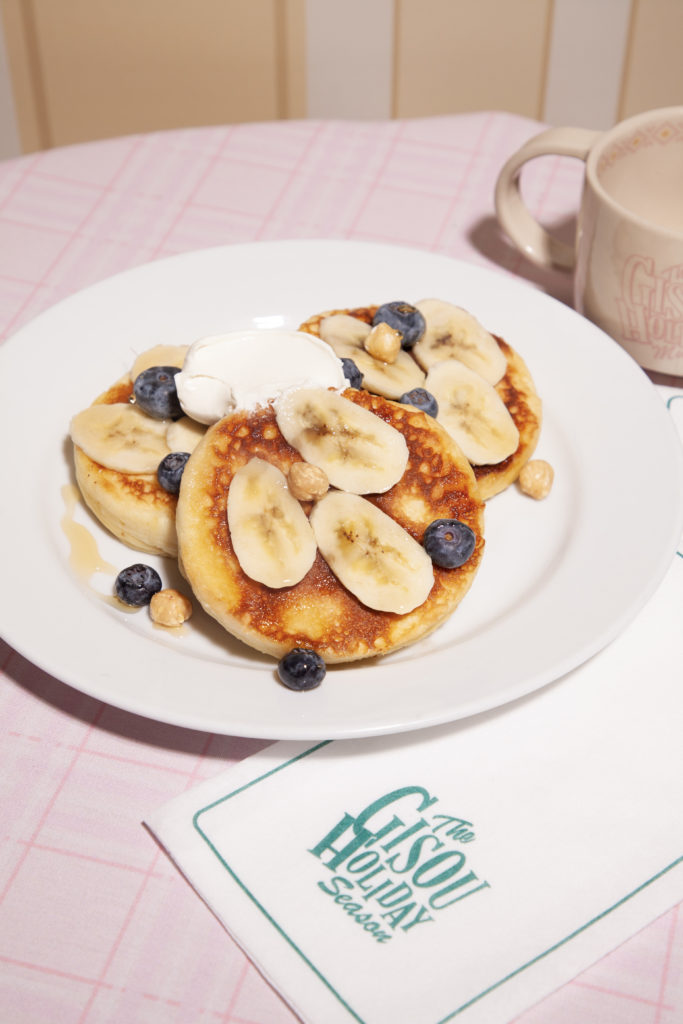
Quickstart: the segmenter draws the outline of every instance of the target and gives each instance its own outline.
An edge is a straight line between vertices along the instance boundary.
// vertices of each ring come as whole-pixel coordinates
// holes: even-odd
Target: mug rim
[[[617,201],[603,186],[598,176],[598,163],[608,147],[640,126],[670,118],[680,120],[683,127],[683,104],[660,108],[656,108],[633,115],[618,122],[610,128],[601,133],[592,146],[586,160],[586,178],[597,195],[621,217],[628,219],[649,232],[667,236],[673,239],[683,240],[683,232],[653,223]]]

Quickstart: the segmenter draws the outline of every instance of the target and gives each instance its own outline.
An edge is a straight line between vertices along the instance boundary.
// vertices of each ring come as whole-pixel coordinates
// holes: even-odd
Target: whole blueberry
[[[190,453],[184,452],[170,452],[159,464],[157,471],[157,479],[162,488],[171,494],[178,494],[182,477],[187,461],[190,457]]]
[[[179,371],[179,367],[167,366],[154,366],[148,368],[138,375],[134,382],[134,394],[137,405],[146,413],[155,419],[178,419],[184,414],[180,405],[176,387],[175,376]]]
[[[444,568],[455,568],[464,564],[471,556],[475,548],[476,540],[475,534],[468,525],[456,519],[442,518],[433,521],[426,529],[423,538],[423,546],[435,565]]]
[[[320,685],[326,673],[326,667],[324,661],[315,651],[304,648],[293,648],[279,661],[277,669],[280,680],[288,688],[299,691],[310,690]]]
[[[118,598],[124,603],[136,607],[149,604],[153,595],[162,589],[162,582],[160,576],[152,567],[140,563],[136,563],[122,570],[118,575],[115,582],[115,592]]]
[[[343,357],[341,361],[344,376],[351,388],[360,389],[362,385],[363,375],[356,364],[351,358]]]
[[[385,322],[391,327],[401,333],[402,337],[401,345],[403,349],[409,350],[420,340],[426,328],[425,320],[421,312],[411,304],[399,301],[393,301],[380,306],[373,319],[373,327],[381,322]]]
[[[399,399],[400,403],[412,405],[428,415],[435,417],[438,415],[438,404],[434,396],[427,390],[421,387],[417,387],[403,394]]]

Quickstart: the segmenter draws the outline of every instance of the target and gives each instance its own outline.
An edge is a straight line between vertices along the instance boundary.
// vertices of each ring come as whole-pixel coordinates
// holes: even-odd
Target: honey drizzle
[[[116,575],[117,571],[115,567],[103,559],[99,552],[95,539],[85,526],[76,522],[73,517],[76,508],[80,500],[79,493],[75,485],[67,484],[62,487],[62,495],[65,506],[65,513],[61,521],[61,527],[70,545],[69,566],[81,579],[86,580],[97,572],[110,572]]]
[[[65,484],[61,491],[65,507],[65,512],[61,520],[61,528],[70,545],[69,566],[81,581],[89,585],[89,589],[97,598],[121,611],[128,612],[137,612],[139,609],[124,605],[114,594],[108,595],[100,592],[90,585],[90,578],[97,573],[109,573],[115,577],[118,572],[117,568],[102,557],[98,549],[95,538],[85,526],[75,521],[74,516],[75,511],[80,502],[80,493],[74,485]]]
[[[98,599],[124,613],[137,613],[142,609],[124,604],[114,593],[109,595],[101,593],[90,584],[91,577],[97,573],[109,573],[115,577],[119,572],[115,566],[103,559],[99,552],[95,538],[85,526],[76,522],[74,518],[75,510],[81,502],[80,492],[74,485],[68,484],[63,486],[61,492],[65,507],[65,512],[61,520],[61,528],[70,545],[69,566],[80,579],[88,585],[89,589]],[[177,627],[165,627],[155,623],[155,627],[175,636],[185,636],[184,624]]]

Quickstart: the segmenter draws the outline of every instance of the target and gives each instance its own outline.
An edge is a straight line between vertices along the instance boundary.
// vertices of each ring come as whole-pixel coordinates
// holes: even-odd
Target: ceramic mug
[[[683,377],[683,107],[670,107],[633,116],[605,132],[576,128],[552,128],[528,140],[505,164],[496,183],[496,211],[500,225],[521,250],[540,266],[563,268],[574,273],[574,307],[613,337],[646,369],[660,375]],[[585,160],[585,176],[574,247],[570,247],[549,234],[530,214],[522,200],[518,181],[524,163],[541,155],[563,155]]]

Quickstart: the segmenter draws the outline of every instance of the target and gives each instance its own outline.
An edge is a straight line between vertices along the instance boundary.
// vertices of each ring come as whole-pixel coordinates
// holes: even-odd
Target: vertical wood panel
[[[7,159],[20,155],[21,149],[17,117],[5,42],[3,21],[0,16],[0,159]]]
[[[517,0],[513,3],[495,0],[398,0],[396,91],[396,116],[405,117],[487,109],[507,110],[535,118],[542,117],[549,29],[553,0]]]
[[[384,119],[391,117],[394,45],[394,0],[307,0],[307,71],[308,93],[307,113],[309,117],[370,118]]]
[[[47,132],[39,61],[37,57],[29,7],[25,0],[2,0],[1,8],[7,53],[15,110],[22,148],[26,152],[44,148],[47,144]]]
[[[280,86],[281,100],[281,116],[285,118],[306,118],[306,48],[307,44],[306,29],[306,0],[275,0],[278,23],[277,33],[282,53]]]
[[[277,116],[276,88],[277,70],[272,0],[251,0],[247,6],[236,0],[195,0],[191,3],[168,4],[165,0],[117,0],[116,5],[106,0],[33,0],[37,41],[42,66],[51,145],[100,135],[115,135],[132,131],[169,128],[195,123],[197,109],[206,123]]]
[[[554,0],[554,10],[543,120],[556,125],[578,125],[589,128],[606,129],[618,119],[619,94],[633,0],[558,0]]]
[[[176,0],[116,0],[2,0],[6,37],[12,58],[11,71],[24,150],[28,150],[127,133],[197,125],[262,120],[303,114],[305,82],[303,64],[305,0]]]
[[[632,22],[619,109],[619,119],[653,108],[675,105],[683,105],[683,0],[634,0]]]

